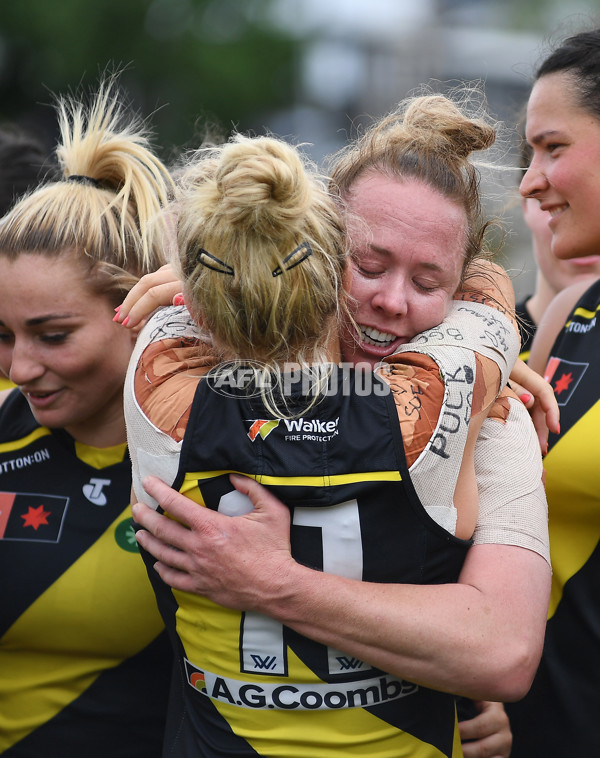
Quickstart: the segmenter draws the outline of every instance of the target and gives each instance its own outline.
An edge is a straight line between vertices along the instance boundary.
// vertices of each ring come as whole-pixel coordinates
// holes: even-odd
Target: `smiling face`
[[[68,255],[52,258],[36,254],[23,254],[13,261],[0,256],[0,370],[12,380],[26,397],[33,413],[39,423],[52,428],[65,428],[78,441],[101,447],[113,445],[125,441],[122,401],[123,384],[134,338],[129,331],[112,322],[114,311],[108,299],[94,292],[88,284],[85,271]]]
[[[539,201],[541,209],[549,212],[549,227],[552,232],[552,252],[561,259],[600,254],[600,120],[578,104],[573,93],[575,88],[573,79],[566,73],[553,73],[542,77],[535,83],[530,96],[527,111],[527,139],[533,150],[532,162],[521,183],[521,192],[525,197],[532,196]]]
[[[350,292],[356,303],[353,314],[359,328],[358,335],[348,326],[342,340],[343,357],[345,361],[375,364],[422,331],[440,324],[448,311],[462,274],[466,236],[466,216],[462,208],[422,182],[413,179],[401,180],[371,170],[357,180],[347,198],[352,267],[352,283]]]
[[[554,294],[556,294],[566,287],[585,278],[600,276],[600,255],[593,255],[568,259],[560,259],[555,256],[551,249],[553,235],[548,225],[550,217],[548,211],[542,211],[537,200],[529,198],[523,200],[523,213],[525,221],[532,234],[534,254],[539,271]]]

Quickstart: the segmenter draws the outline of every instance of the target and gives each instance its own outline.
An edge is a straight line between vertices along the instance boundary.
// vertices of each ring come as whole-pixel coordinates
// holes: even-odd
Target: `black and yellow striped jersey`
[[[214,391],[209,381],[199,381],[182,447],[175,486],[202,505],[234,516],[246,507],[227,478],[232,471],[252,476],[271,489],[290,507],[292,553],[298,561],[313,568],[371,582],[443,583],[456,581],[470,543],[454,537],[429,517],[412,488],[404,454],[397,408],[388,386],[378,378],[380,393],[360,393],[353,371],[345,387],[333,387],[333,392],[295,419],[278,418],[265,410],[260,398],[224,397]],[[235,612],[197,596],[173,590],[155,579],[159,603],[176,646],[181,684],[171,710],[180,716],[167,731],[166,750],[173,756],[273,755],[300,758],[312,755],[328,758],[351,755],[438,757],[460,755],[453,697],[399,679],[350,656],[313,641],[260,614]],[[155,560],[145,555],[150,567]]]
[[[135,540],[129,504],[131,481],[130,461],[125,444],[103,450],[79,444],[63,430],[51,430],[38,426],[21,391],[14,390],[0,410],[0,591],[0,753],[7,758],[37,758],[44,756],[65,758],[156,758],[160,757],[170,673],[170,648]]]
[[[600,304],[600,281],[596,281],[582,296],[552,348],[546,374],[554,389],[560,409],[560,435],[550,434],[549,451],[545,461],[553,583],[543,657],[531,691],[524,700],[509,707],[514,736],[512,756],[522,758],[540,755],[545,758],[600,755],[600,735],[596,724],[600,706],[600,689],[597,682],[600,662],[600,479],[595,450],[600,420],[600,385],[597,372],[600,368],[600,329],[598,323]]]

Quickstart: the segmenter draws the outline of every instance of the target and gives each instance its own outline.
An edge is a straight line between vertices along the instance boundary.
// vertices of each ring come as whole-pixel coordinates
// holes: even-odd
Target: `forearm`
[[[476,528],[473,537],[475,544],[505,544],[517,546],[537,552],[550,564],[548,526],[548,508],[542,480],[543,474],[542,458],[537,442],[535,429],[527,411],[521,402],[506,395],[502,400],[507,415],[486,419],[476,442],[474,463],[479,495],[479,510]]]
[[[155,567],[163,581],[176,589],[202,595],[226,607],[263,613],[315,640],[417,684],[478,699],[506,701],[522,697],[530,685],[541,654],[550,586],[550,566],[531,550],[505,545],[477,545],[468,551],[458,584],[423,585],[367,583],[317,571],[297,563],[290,554],[289,510],[269,492],[251,479],[231,476],[237,489],[250,497],[255,509],[243,517],[231,518],[197,505],[152,477],[144,481],[144,487],[179,523],[143,506],[135,505],[134,518],[144,528],[136,534],[141,545],[159,560]]]
[[[488,593],[465,583],[433,586],[374,584],[358,582],[298,567],[289,574],[285,590],[260,603],[257,609],[310,638],[340,650],[397,676],[421,685],[478,699],[512,700],[521,697],[528,689],[541,652],[543,622],[526,629],[516,618],[505,616],[502,597],[489,598]]]
[[[463,667],[460,650],[473,650],[477,635],[469,642],[468,611],[477,607],[481,601],[475,589],[461,585],[417,586],[365,583],[315,571],[297,565],[291,573],[285,590],[259,602],[257,610],[276,619],[307,637],[337,649],[402,678],[437,689],[473,695],[476,683],[471,672],[476,666]],[[467,611],[467,618],[459,620],[456,610],[459,606]]]

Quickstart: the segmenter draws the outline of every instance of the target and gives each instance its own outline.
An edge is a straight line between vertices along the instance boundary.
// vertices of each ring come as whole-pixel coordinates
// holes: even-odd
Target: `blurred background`
[[[184,147],[197,146],[208,128],[226,137],[232,128],[260,134],[269,131],[309,145],[308,150],[317,162],[343,145],[356,126],[388,111],[402,98],[425,82],[442,91],[462,80],[481,80],[492,114],[514,129],[528,94],[533,70],[548,46],[568,33],[600,24],[600,1],[520,0],[225,0],[0,0],[0,122],[15,123],[42,139],[50,152],[56,137],[51,95],[93,85],[105,68],[126,67],[121,79],[137,108],[151,119],[162,158],[171,162]],[[507,223],[501,262],[512,271],[517,297],[532,290],[533,262],[517,199],[518,173],[509,172],[490,189],[489,213],[501,214]],[[515,133],[503,162],[517,166]]]

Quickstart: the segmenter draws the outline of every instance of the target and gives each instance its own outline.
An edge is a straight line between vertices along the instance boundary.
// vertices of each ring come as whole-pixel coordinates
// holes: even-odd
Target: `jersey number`
[[[354,499],[337,505],[324,507],[295,507],[292,525],[320,528],[324,572],[352,579],[362,580],[363,571],[362,542],[358,503]],[[240,635],[240,668],[242,672],[287,676],[287,656],[282,623],[256,612],[246,612],[242,619]],[[367,670],[363,663],[333,648],[327,648],[329,674],[346,674],[352,670]],[[227,507],[222,508],[220,502],[218,511],[227,512]]]

